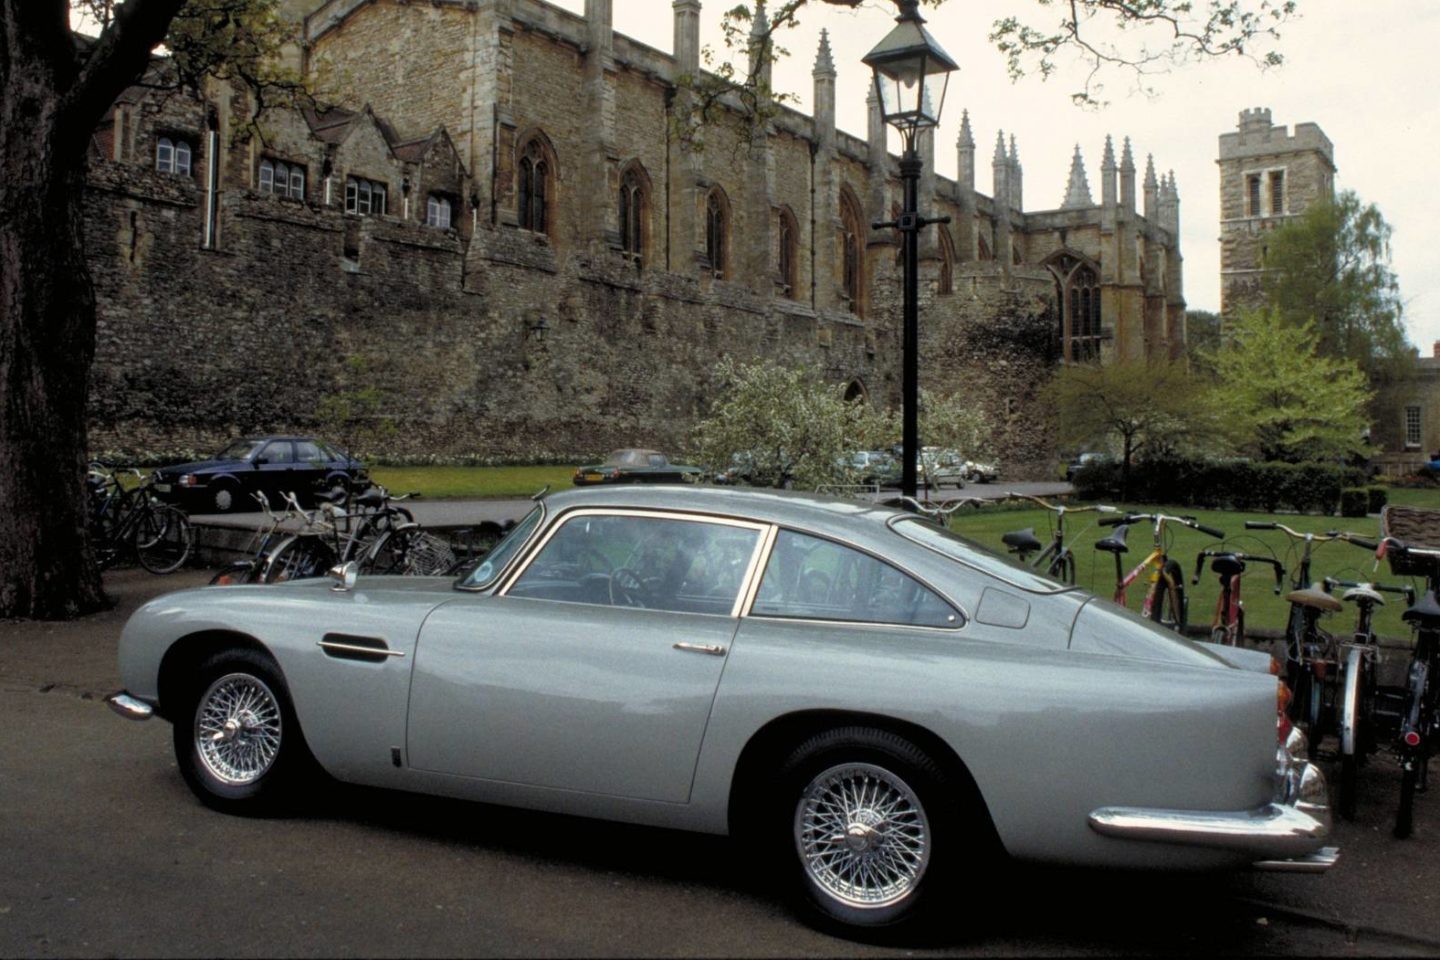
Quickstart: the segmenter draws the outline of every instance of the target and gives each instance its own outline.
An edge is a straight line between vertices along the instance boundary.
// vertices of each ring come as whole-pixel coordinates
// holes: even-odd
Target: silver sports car
[[[318,768],[342,781],[744,837],[823,919],[856,926],[884,926],[959,903],[944,891],[995,857],[1134,867],[1323,870],[1335,861],[1325,783],[1279,709],[1285,694],[1267,655],[1188,642],[1088,593],[1036,576],[916,515],[852,501],[770,491],[679,486],[628,486],[567,491],[546,498],[463,579],[356,578],[352,569],[285,585],[206,588],[164,595],[140,609],[125,626],[118,655],[125,691],[109,698],[118,713],[170,720],[181,774],[204,803],[235,813],[284,806]]]

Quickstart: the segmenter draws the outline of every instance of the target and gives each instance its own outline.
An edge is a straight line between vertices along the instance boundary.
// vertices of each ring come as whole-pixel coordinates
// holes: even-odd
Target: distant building
[[[674,54],[653,49],[612,30],[612,0],[590,0],[582,17],[538,0],[286,0],[285,10],[303,24],[304,45],[286,56],[341,103],[314,112],[268,111],[263,140],[232,141],[229,122],[250,105],[237,91],[217,88],[165,101],[138,87],[120,99],[94,140],[88,229],[100,308],[91,445],[140,451],[212,446],[238,430],[312,428],[322,399],[343,389],[371,389],[395,423],[393,453],[526,459],[637,444],[682,447],[718,392],[715,364],[724,356],[810,365],[870,403],[893,407],[900,397],[900,272],[896,232],[869,226],[898,212],[902,186],[875,106],[864,139],[835,129],[837,69],[823,34],[814,62],[813,117],[783,108],[753,144],[723,125],[709,130],[703,152],[676,136],[676,102],[688,95],[680,79],[700,72],[699,0],[673,0]],[[976,188],[982,166],[967,114],[956,149],[957,179],[936,175],[934,137],[923,137],[922,211],[952,220],[922,233],[921,384],[938,392],[963,391],[998,424],[996,446],[1011,476],[1050,474],[1054,455],[1036,395],[1059,362],[1184,354],[1178,187],[1149,160],[1139,172],[1130,142],[1105,143],[1096,200],[1077,146],[1058,206],[1027,211],[1016,137],[996,134],[989,197]]]

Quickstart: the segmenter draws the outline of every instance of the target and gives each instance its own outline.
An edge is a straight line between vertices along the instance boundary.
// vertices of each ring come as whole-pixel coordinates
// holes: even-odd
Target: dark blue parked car
[[[252,495],[256,491],[264,492],[273,507],[280,507],[282,493],[294,492],[302,503],[313,500],[314,493],[344,487],[358,490],[368,485],[368,473],[361,462],[323,441],[308,437],[282,436],[261,436],[236,439],[212,459],[161,467],[155,471],[155,494],[192,512],[223,512],[259,509]]]

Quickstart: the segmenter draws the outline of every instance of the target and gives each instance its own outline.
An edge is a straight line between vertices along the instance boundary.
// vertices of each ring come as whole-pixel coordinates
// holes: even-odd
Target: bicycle
[[[1002,534],[1002,541],[1021,563],[1028,563],[1030,554],[1041,551],[1030,566],[1037,571],[1045,564],[1044,571],[1050,578],[1072,585],[1076,584],[1076,562],[1073,553],[1065,543],[1065,518],[1067,514],[1086,512],[1119,513],[1118,508],[1106,505],[1091,505],[1080,507],[1053,504],[1035,495],[1007,492],[1006,499],[1027,499],[1054,513],[1051,542],[1043,548],[1033,527]]]
[[[91,506],[89,525],[99,567],[104,570],[132,555],[150,573],[165,574],[175,571],[186,561],[193,546],[193,532],[187,516],[175,507],[159,503],[150,492],[154,481],[131,467],[128,471],[141,481],[133,488],[126,489],[114,468],[95,461],[91,466],[87,478]]]
[[[1224,538],[1224,532],[1201,524],[1193,517],[1158,514],[1137,514],[1127,513],[1121,516],[1101,518],[1097,525],[1118,527],[1113,534],[1096,542],[1095,548],[1115,555],[1116,589],[1112,599],[1122,606],[1127,606],[1127,590],[1143,571],[1150,570],[1149,584],[1142,602],[1141,614],[1165,628],[1184,633],[1188,610],[1184,589],[1184,573],[1178,562],[1170,558],[1166,534],[1168,525],[1179,524],[1217,538]],[[1126,541],[1129,524],[1148,520],[1152,525],[1153,549],[1129,574],[1123,572],[1121,555],[1129,551]]]
[[[958,510],[967,505],[972,505],[978,508],[987,502],[982,498],[970,497],[951,498],[933,503],[929,502],[923,503],[909,496],[903,495],[885,502],[888,505],[902,507],[921,514],[935,521],[944,527],[948,527],[950,517]]]
[[[262,510],[269,517],[270,525],[268,529],[260,527],[251,543],[255,545],[250,559],[233,561],[217,571],[210,581],[210,585],[230,585],[260,582],[269,559],[270,544],[281,532],[284,524],[291,514],[289,508],[278,514],[271,509],[268,499],[263,491],[256,491],[251,494],[258,502]]]
[[[1434,737],[1440,732],[1440,685],[1433,681],[1440,657],[1440,606],[1436,593],[1440,580],[1440,550],[1410,545],[1389,536],[1382,538],[1376,552],[1377,560],[1391,556],[1392,570],[1398,574],[1406,573],[1405,564],[1413,564],[1427,579],[1425,595],[1401,615],[1415,629],[1415,644],[1406,678],[1396,746],[1402,769],[1401,794],[1393,832],[1398,839],[1408,837],[1412,831],[1414,794],[1428,789],[1428,765]]]
[[[1339,729],[1337,721],[1337,704],[1339,697],[1340,648],[1334,637],[1320,626],[1321,617],[1343,610],[1343,603],[1324,589],[1323,584],[1312,580],[1311,569],[1315,547],[1342,540],[1367,549],[1375,549],[1376,541],[1354,533],[1332,530],[1324,534],[1304,533],[1274,521],[1245,521],[1245,528],[1252,530],[1279,530],[1292,540],[1292,551],[1301,544],[1298,561],[1292,565],[1291,591],[1284,596],[1290,606],[1285,633],[1286,660],[1284,677],[1292,696],[1286,713],[1292,721],[1306,729],[1309,754],[1312,758],[1318,756],[1321,742],[1328,732]]]
[[[1211,559],[1211,570],[1218,575],[1221,589],[1212,621],[1210,636],[1210,642],[1230,646],[1239,646],[1244,637],[1244,610],[1241,595],[1242,578],[1248,563],[1258,563],[1272,566],[1275,577],[1274,593],[1279,596],[1284,583],[1284,567],[1277,558],[1245,553],[1222,547],[1201,550],[1197,554],[1192,586],[1198,584],[1206,558]]]
[[[1373,629],[1374,608],[1385,604],[1382,594],[1386,592],[1405,595],[1407,607],[1414,606],[1416,597],[1413,586],[1396,587],[1374,582],[1352,581],[1326,577],[1323,582],[1327,591],[1346,588],[1341,601],[1355,603],[1357,618],[1351,641],[1341,644],[1338,729],[1341,755],[1338,810],[1346,820],[1354,820],[1357,790],[1358,768],[1378,746],[1379,691],[1376,675],[1380,660],[1379,645]]]

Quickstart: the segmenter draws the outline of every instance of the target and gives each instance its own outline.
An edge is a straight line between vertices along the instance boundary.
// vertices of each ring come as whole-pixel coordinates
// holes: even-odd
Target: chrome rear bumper
[[[154,714],[154,706],[146,702],[133,697],[123,691],[119,691],[105,698],[105,702],[120,716],[135,720],[149,720]]]
[[[1339,848],[1320,846],[1331,830],[1332,822],[1324,776],[1317,766],[1303,759],[1303,738],[1280,747],[1275,800],[1254,809],[1237,811],[1201,811],[1115,806],[1098,808],[1087,817],[1090,827],[1104,836],[1240,851],[1252,855],[1256,869],[1322,873],[1338,860]]]

